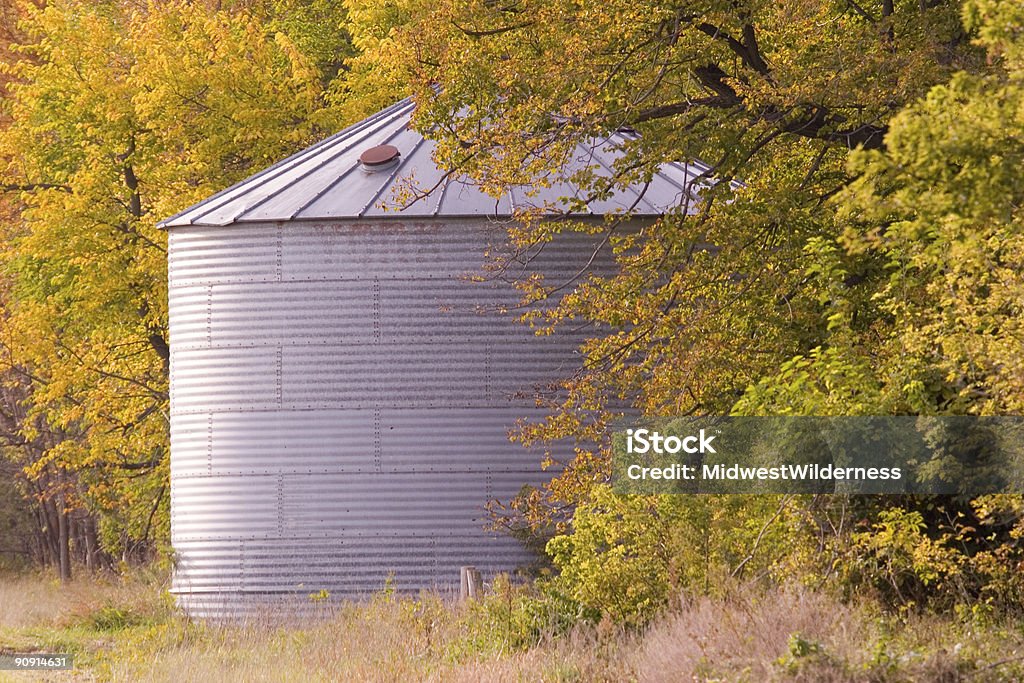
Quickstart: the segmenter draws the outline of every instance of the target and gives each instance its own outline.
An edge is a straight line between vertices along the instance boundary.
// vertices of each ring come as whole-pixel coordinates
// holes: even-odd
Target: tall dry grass
[[[625,681],[631,677],[621,657],[599,657],[594,634],[584,629],[565,636],[547,638],[524,652],[502,646],[500,634],[481,631],[466,607],[426,594],[419,597],[378,597],[366,603],[344,604],[328,617],[312,623],[297,624],[274,613],[249,619],[243,624],[195,624],[179,619],[168,622],[139,637],[128,647],[118,647],[100,657],[97,669],[102,680],[171,682],[192,681],[383,681],[496,681]]]
[[[238,624],[197,624],[172,610],[153,578],[78,582],[63,586],[41,576],[0,577],[0,649],[12,644],[64,644],[75,649],[82,668],[75,676],[33,680],[197,682],[214,681],[318,681],[588,682],[776,681],[902,683],[917,681],[1024,681],[1024,637],[1020,628],[967,622],[939,615],[895,618],[868,602],[850,604],[805,588],[733,589],[727,598],[685,599],[642,631],[627,631],[608,622],[540,636],[528,647],[514,647],[505,632],[498,603],[459,605],[429,593],[415,598],[381,594],[361,604],[348,603],[316,620],[298,621],[277,610]]]
[[[638,683],[677,683],[699,681],[721,681],[835,683],[955,683],[973,681],[996,681],[1015,682],[1024,680],[1024,624],[1013,618],[993,619],[978,615],[900,614],[887,613],[875,601],[843,602],[831,595],[796,585],[765,590],[733,591],[729,598],[693,598],[661,617],[629,648],[628,667]]]
[[[639,683],[672,683],[713,678],[720,673],[744,673],[747,681],[792,680],[800,672],[784,665],[794,649],[809,659],[817,657],[818,661],[812,664],[814,680],[853,680],[845,670],[862,668],[870,654],[864,648],[878,638],[870,616],[864,609],[839,603],[819,593],[792,588],[758,594],[753,593],[722,599],[699,598],[688,602],[662,619],[647,632],[631,658]]]
[[[16,629],[30,627],[51,627],[62,628],[90,618],[107,609],[119,610],[136,615],[140,618],[155,618],[167,612],[168,603],[162,594],[167,582],[158,574],[138,574],[128,578],[99,575],[86,575],[64,584],[50,574],[41,573],[14,573],[0,575],[0,629]]]

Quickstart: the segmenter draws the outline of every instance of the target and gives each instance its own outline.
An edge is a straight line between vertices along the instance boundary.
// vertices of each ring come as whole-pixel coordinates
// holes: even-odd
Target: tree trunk
[[[96,551],[97,545],[96,528],[94,520],[90,517],[85,519],[84,526],[85,564],[88,571],[93,574],[96,570]]]
[[[71,580],[71,565],[68,516],[65,504],[65,497],[62,492],[58,499],[59,508],[57,512],[58,517],[59,569],[61,582],[65,583]]]

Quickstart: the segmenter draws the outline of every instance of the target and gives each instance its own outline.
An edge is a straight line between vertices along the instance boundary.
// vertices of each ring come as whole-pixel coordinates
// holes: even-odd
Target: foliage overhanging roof
[[[654,217],[679,208],[692,193],[695,177],[708,170],[701,164],[664,163],[649,183],[620,190],[607,199],[590,199],[578,188],[562,180],[550,181],[549,187],[513,187],[497,198],[484,192],[467,178],[447,175],[431,158],[435,143],[408,127],[415,104],[407,98],[159,223],[163,228],[193,225],[222,226],[238,223],[371,218],[486,217],[512,217],[521,212],[539,211],[548,215],[596,216],[626,213],[638,217]],[[594,174],[610,175],[615,160],[621,155],[621,145],[630,139],[630,134],[619,132],[580,146],[566,168],[560,169],[559,177],[569,178],[576,172],[589,168]],[[396,166],[366,173],[358,157],[368,148],[385,144],[397,147],[401,155]]]

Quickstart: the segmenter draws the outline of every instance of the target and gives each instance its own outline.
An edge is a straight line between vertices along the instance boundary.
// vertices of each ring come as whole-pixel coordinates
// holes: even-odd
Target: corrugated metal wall
[[[530,559],[515,540],[483,531],[487,499],[507,500],[526,483],[539,484],[551,475],[539,470],[540,455],[508,442],[507,433],[519,418],[539,418],[535,390],[577,368],[577,335],[538,336],[493,308],[515,302],[518,294],[507,284],[471,281],[465,276],[479,273],[486,245],[504,238],[504,227],[475,219],[442,223],[389,220],[325,224],[303,223],[171,228],[169,238],[171,367],[172,537],[177,563],[172,590],[183,606],[196,616],[237,615],[261,596],[329,591],[333,595],[357,595],[381,589],[390,573],[398,590],[455,585],[460,565],[474,564],[486,573],[512,569]],[[526,270],[543,272],[555,282],[572,276],[590,259],[597,238],[567,233],[545,247]],[[612,268],[606,253],[595,264],[598,271]]]

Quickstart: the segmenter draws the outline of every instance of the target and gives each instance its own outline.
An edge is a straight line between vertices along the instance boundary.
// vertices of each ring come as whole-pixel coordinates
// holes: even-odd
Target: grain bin
[[[433,143],[407,127],[414,105],[407,99],[160,223],[168,232],[171,380],[171,511],[175,569],[172,590],[181,606],[195,617],[235,617],[275,596],[357,596],[381,589],[387,580],[398,591],[457,585],[460,565],[476,565],[486,576],[527,563],[530,557],[514,538],[486,531],[485,502],[509,499],[525,485],[545,482],[540,455],[508,441],[517,419],[541,417],[534,394],[577,368],[579,332],[540,337],[498,310],[518,297],[503,277],[478,278],[488,247],[503,243],[507,221],[526,206],[564,205],[573,188],[559,183],[532,196],[520,187],[495,200],[461,178],[446,178],[431,159]],[[698,168],[669,164],[647,185],[588,205],[580,221],[632,208],[635,221],[644,222],[681,203]],[[592,258],[595,237],[567,231],[516,268],[517,277],[537,271],[554,280],[569,279]],[[619,134],[580,148],[575,163],[606,173],[616,155]],[[411,179],[433,193],[397,211],[395,191]],[[610,270],[612,257],[602,251],[591,267]]]

